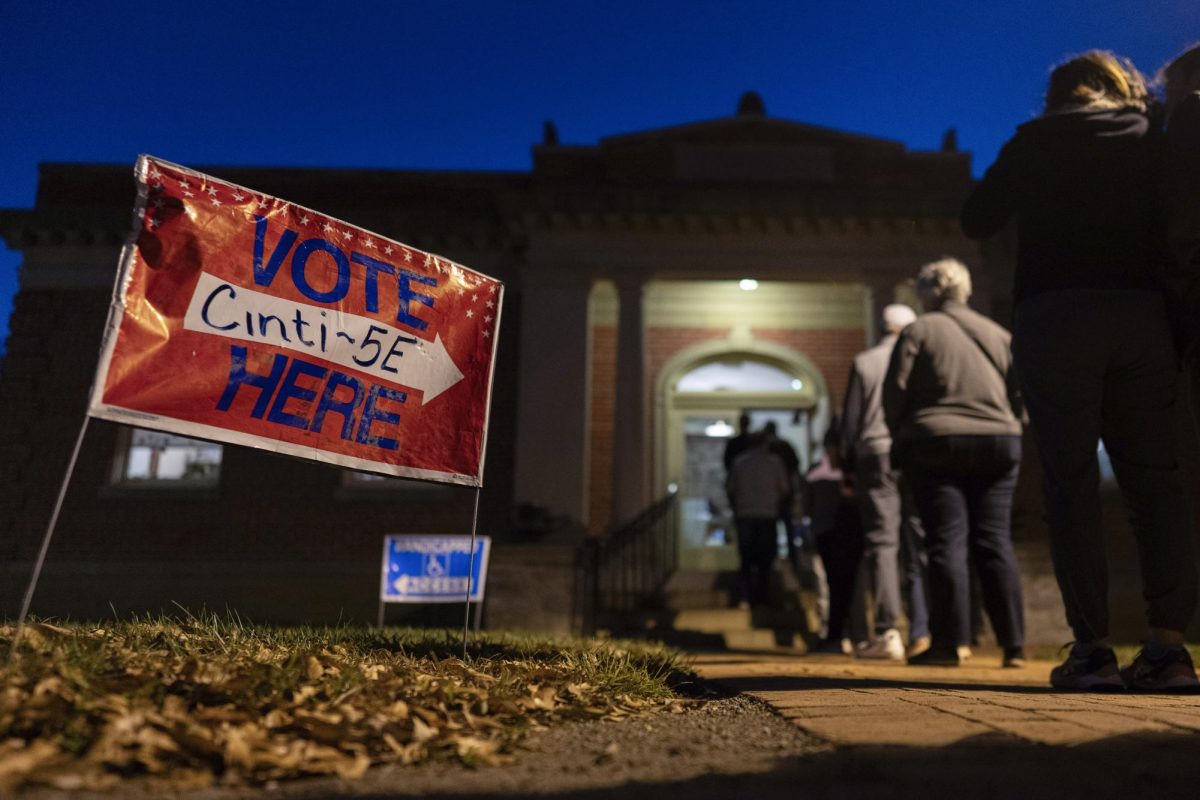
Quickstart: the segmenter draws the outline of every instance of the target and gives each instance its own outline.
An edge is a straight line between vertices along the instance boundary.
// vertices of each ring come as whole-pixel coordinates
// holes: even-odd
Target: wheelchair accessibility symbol
[[[447,575],[450,571],[450,555],[448,554],[425,554],[422,574],[431,577],[441,577]]]

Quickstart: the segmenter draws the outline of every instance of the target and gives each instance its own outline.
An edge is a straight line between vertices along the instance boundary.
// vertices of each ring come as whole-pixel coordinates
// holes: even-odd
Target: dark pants
[[[908,604],[907,615],[909,622],[909,642],[930,635],[927,593],[927,560],[924,530],[912,496],[910,481],[902,476],[900,482],[903,516],[900,532],[900,558],[902,573],[902,589]]]
[[[1056,573],[1070,626],[1079,641],[1092,641],[1109,635],[1107,565],[1101,528],[1097,444],[1102,438],[1128,511],[1137,545],[1149,626],[1182,632],[1195,611],[1197,578],[1187,509],[1182,491],[1171,420],[1178,393],[1178,374],[1163,301],[1159,293],[1147,291],[1074,290],[1038,295],[1022,301],[1017,310],[1013,347],[1024,396],[1037,436],[1044,475],[1045,509]]]
[[[861,453],[856,458],[856,490],[862,522],[864,544],[863,553],[867,577],[875,603],[874,620],[876,635],[895,627],[902,609],[902,584],[909,601],[910,638],[914,639],[928,634],[921,542],[923,533],[909,492],[892,466],[889,454]]]
[[[736,523],[740,561],[740,578],[745,599],[753,606],[765,605],[769,600],[770,573],[777,554],[776,518],[736,517]]]
[[[840,502],[832,526],[815,532],[816,545],[824,567],[829,595],[828,640],[839,641],[843,638],[852,603],[857,574],[863,551],[863,540],[861,524],[856,504],[848,498]]]
[[[904,464],[924,527],[929,564],[930,626],[934,648],[949,649],[971,642],[969,559],[973,561],[979,576],[985,606],[1001,646],[1018,648],[1024,644],[1024,620],[1019,572],[1012,546],[1010,526],[1012,499],[1017,480],[1021,452],[1019,436],[943,436],[914,441]]]

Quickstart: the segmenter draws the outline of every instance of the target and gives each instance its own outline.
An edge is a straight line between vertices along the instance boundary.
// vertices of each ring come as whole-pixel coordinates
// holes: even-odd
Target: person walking
[[[822,563],[827,584],[828,612],[825,637],[812,649],[813,653],[847,655],[852,653],[852,644],[846,636],[863,546],[861,519],[851,490],[844,478],[839,454],[840,424],[835,417],[822,440],[823,456],[806,472],[802,490],[803,504],[813,538]]]
[[[800,551],[803,543],[798,540],[798,527],[796,523],[795,504],[800,477],[799,470],[799,457],[791,444],[779,436],[777,423],[772,419],[763,426],[762,434],[768,445],[769,451],[776,455],[784,465],[787,478],[791,490],[781,500],[777,517],[784,526],[789,560],[798,581],[803,587],[811,576],[802,574],[801,558]]]
[[[969,560],[975,562],[985,607],[1002,650],[1004,667],[1024,664],[1024,616],[1019,572],[1011,540],[1011,509],[1021,456],[1020,404],[1006,330],[965,305],[971,293],[970,275],[965,265],[951,258],[922,266],[915,286],[926,312],[899,335],[883,384],[883,408],[899,465],[909,480],[925,532],[929,566],[931,647],[909,659],[909,664],[958,665],[971,636]]]
[[[1198,682],[1182,636],[1195,610],[1197,577],[1188,519],[1169,419],[1178,397],[1176,358],[1156,269],[1161,248],[1155,201],[1159,142],[1147,116],[1145,82],[1131,63],[1105,51],[1090,51],[1058,65],[1049,76],[1044,115],[1020,126],[964,204],[962,228],[971,239],[990,237],[1015,218],[1017,231],[1013,349],[1023,394],[1035,430],[1044,474],[1043,492],[1055,571],[1075,641],[1064,662],[1051,672],[1051,685],[1065,689],[1193,690]],[[1108,639],[1107,566],[1101,527],[1097,443],[1103,440],[1137,540],[1149,632],[1141,652],[1122,673]]]
[[[1173,293],[1177,342],[1185,365],[1191,412],[1196,431],[1200,436],[1200,43],[1189,48],[1161,70],[1159,78],[1164,88],[1166,121],[1164,178],[1162,192],[1169,259],[1169,285]]]
[[[752,436],[750,445],[733,461],[727,480],[727,491],[734,514],[740,560],[740,573],[743,595],[752,608],[766,605],[769,599],[769,578],[777,551],[776,526],[781,500],[792,491],[782,460],[771,451],[765,436]]]
[[[906,589],[909,598],[910,652],[915,655],[930,646],[924,582],[920,562],[920,524],[898,470],[891,462],[892,439],[882,412],[882,386],[899,332],[916,320],[916,314],[908,305],[892,304],[885,307],[882,316],[884,336],[877,345],[858,354],[853,361],[843,405],[841,447],[845,462],[843,468],[854,474],[854,488],[862,520],[864,543],[863,556],[869,596],[874,598],[874,637],[855,651],[859,658],[903,660],[907,652],[897,626],[902,610],[900,567],[903,559],[916,559],[914,571],[912,562],[905,562]]]
[[[745,450],[749,448],[752,442],[751,419],[749,413],[743,412],[739,415],[738,424],[738,433],[727,441],[723,453],[723,462],[727,475],[731,470],[734,462]]]

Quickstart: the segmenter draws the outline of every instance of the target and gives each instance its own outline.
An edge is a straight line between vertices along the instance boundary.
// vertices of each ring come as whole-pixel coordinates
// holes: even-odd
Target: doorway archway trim
[[[722,359],[744,356],[774,364],[791,373],[809,379],[818,405],[826,402],[829,396],[827,383],[823,374],[807,356],[786,345],[744,337],[735,339],[713,339],[685,347],[669,359],[660,371],[655,383],[654,464],[655,495],[662,495],[671,479],[668,473],[670,461],[668,435],[674,393],[672,388],[683,375],[704,363]]]

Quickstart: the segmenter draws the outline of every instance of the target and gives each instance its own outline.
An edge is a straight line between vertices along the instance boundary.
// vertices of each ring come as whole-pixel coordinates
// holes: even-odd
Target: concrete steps
[[[663,593],[663,608],[644,617],[642,627],[648,635],[682,646],[693,648],[802,653],[810,625],[811,598],[803,598],[797,587],[785,577],[773,583],[774,607],[753,610],[736,607],[737,575],[731,572],[680,571],[671,577]]]

